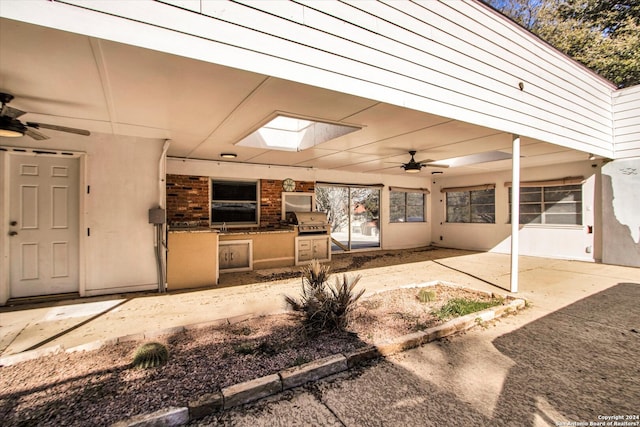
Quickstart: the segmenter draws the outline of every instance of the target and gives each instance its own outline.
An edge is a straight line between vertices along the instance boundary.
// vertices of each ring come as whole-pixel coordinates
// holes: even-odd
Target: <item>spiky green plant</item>
[[[436,295],[434,291],[425,289],[421,289],[418,293],[417,297],[420,302],[425,303],[433,301],[435,299]]]
[[[303,323],[307,332],[313,335],[323,331],[344,330],[348,323],[348,316],[357,301],[364,293],[364,289],[354,295],[354,289],[362,276],[356,276],[351,278],[344,274],[341,280],[337,278],[333,286],[327,284],[329,276],[329,267],[321,265],[316,259],[303,270],[303,277],[302,292],[300,301],[289,296],[285,296],[285,300],[292,309],[303,313]]]
[[[317,260],[318,259],[313,259],[310,263],[302,269],[303,284],[305,283],[312,289],[322,288],[327,281],[330,275],[330,265],[324,264]]]
[[[142,345],[137,349],[134,355],[133,364],[134,367],[144,369],[161,366],[167,363],[169,356],[168,350],[166,346],[157,342],[150,342]]]

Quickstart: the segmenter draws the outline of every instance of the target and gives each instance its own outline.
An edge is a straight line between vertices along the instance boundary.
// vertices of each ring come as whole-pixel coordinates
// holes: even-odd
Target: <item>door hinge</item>
[[[90,228],[87,228],[87,236],[90,237]]]
[[[87,188],[87,194],[90,194],[90,185],[88,185]]]

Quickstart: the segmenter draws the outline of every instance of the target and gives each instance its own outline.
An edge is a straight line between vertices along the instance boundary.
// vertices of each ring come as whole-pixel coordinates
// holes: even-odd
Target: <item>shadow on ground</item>
[[[516,363],[509,372],[495,411],[495,421],[517,420],[522,426],[533,426],[537,417],[553,424],[557,421],[594,422],[603,421],[599,416],[632,414],[638,414],[640,398],[640,312],[637,305],[640,300],[640,283],[621,283],[613,287],[572,304],[498,338],[493,342],[496,348]]]

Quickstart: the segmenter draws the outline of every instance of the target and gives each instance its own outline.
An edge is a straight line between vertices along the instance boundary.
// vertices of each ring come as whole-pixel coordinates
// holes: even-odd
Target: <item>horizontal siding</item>
[[[615,91],[613,97],[615,158],[627,158],[640,156],[640,85]]]
[[[343,56],[378,69],[385,69],[396,76],[381,83],[417,96],[428,97],[442,104],[465,108],[465,114],[454,118],[488,126],[508,116],[514,126],[511,131],[543,139],[552,133],[559,139],[574,138],[595,148],[607,145],[611,148],[610,86],[554,50],[554,60],[574,68],[564,73],[573,84],[559,78],[554,82],[543,81],[536,84],[546,69],[537,70],[524,58],[510,53],[521,48],[513,44],[500,27],[485,40],[491,45],[482,48],[474,45],[489,30],[470,19],[464,20],[449,5],[470,6],[461,2],[427,2],[421,5],[409,2],[353,2],[349,4],[338,2],[304,2],[305,9],[296,14],[294,21],[300,30],[280,28],[281,36],[290,31],[296,32],[296,41],[305,45]],[[288,19],[281,11],[271,10],[269,2],[245,1],[241,3],[282,19]],[[591,86],[597,85],[599,90],[584,90],[585,82],[575,80],[576,71],[585,75]],[[301,29],[311,28],[324,35],[322,41],[306,36],[307,32]],[[271,26],[262,22],[255,28],[266,32]],[[521,92],[515,88],[520,80],[525,81],[525,91]],[[329,35],[341,38],[337,44],[330,44]],[[489,26],[505,25],[505,20],[501,18]],[[536,43],[549,51],[548,46],[534,38]],[[496,50],[504,50],[504,57],[496,56]],[[363,78],[352,69],[352,77]],[[409,87],[401,83],[404,78],[408,78]],[[483,9],[475,13],[493,14]],[[567,91],[566,87],[574,88],[574,93]],[[523,31],[514,32],[523,38]],[[545,72],[553,79],[554,73]]]
[[[60,22],[69,27],[76,26],[89,34],[115,40],[309,84],[452,118],[573,148],[605,155],[613,153],[611,86],[488,8],[472,0],[447,2],[375,1],[319,1],[297,2],[270,1],[204,2],[180,0],[129,2],[69,0],[54,3],[60,11],[67,5],[103,12],[106,19],[126,18],[125,23],[137,30],[122,34],[105,27],[90,29],[80,23]],[[523,92],[518,89],[519,81],[526,83]]]
[[[497,14],[474,2],[452,2],[422,2],[452,22],[460,22],[469,31],[462,39],[475,48],[464,52],[473,57],[479,52],[490,55],[491,60],[490,65],[495,67],[494,75],[502,70],[519,77],[525,82],[525,91],[533,96],[521,98],[522,103],[527,103],[536,109],[543,119],[551,124],[571,122],[572,129],[605,139],[610,139],[611,131],[611,114],[610,97],[611,85],[533,36],[519,27],[504,22],[505,18]],[[460,33],[455,29],[451,35],[450,40]],[[459,16],[465,16],[465,21]]]

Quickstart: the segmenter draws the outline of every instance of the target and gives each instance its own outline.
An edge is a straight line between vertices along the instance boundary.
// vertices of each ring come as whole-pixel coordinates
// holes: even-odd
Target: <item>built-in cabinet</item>
[[[295,240],[295,265],[307,264],[307,263],[314,259],[321,261],[330,261],[331,257],[331,252],[330,235],[310,235],[308,236],[298,236]]]
[[[221,272],[242,271],[253,270],[253,240],[228,240],[228,241],[219,241],[218,258],[218,264]]]

